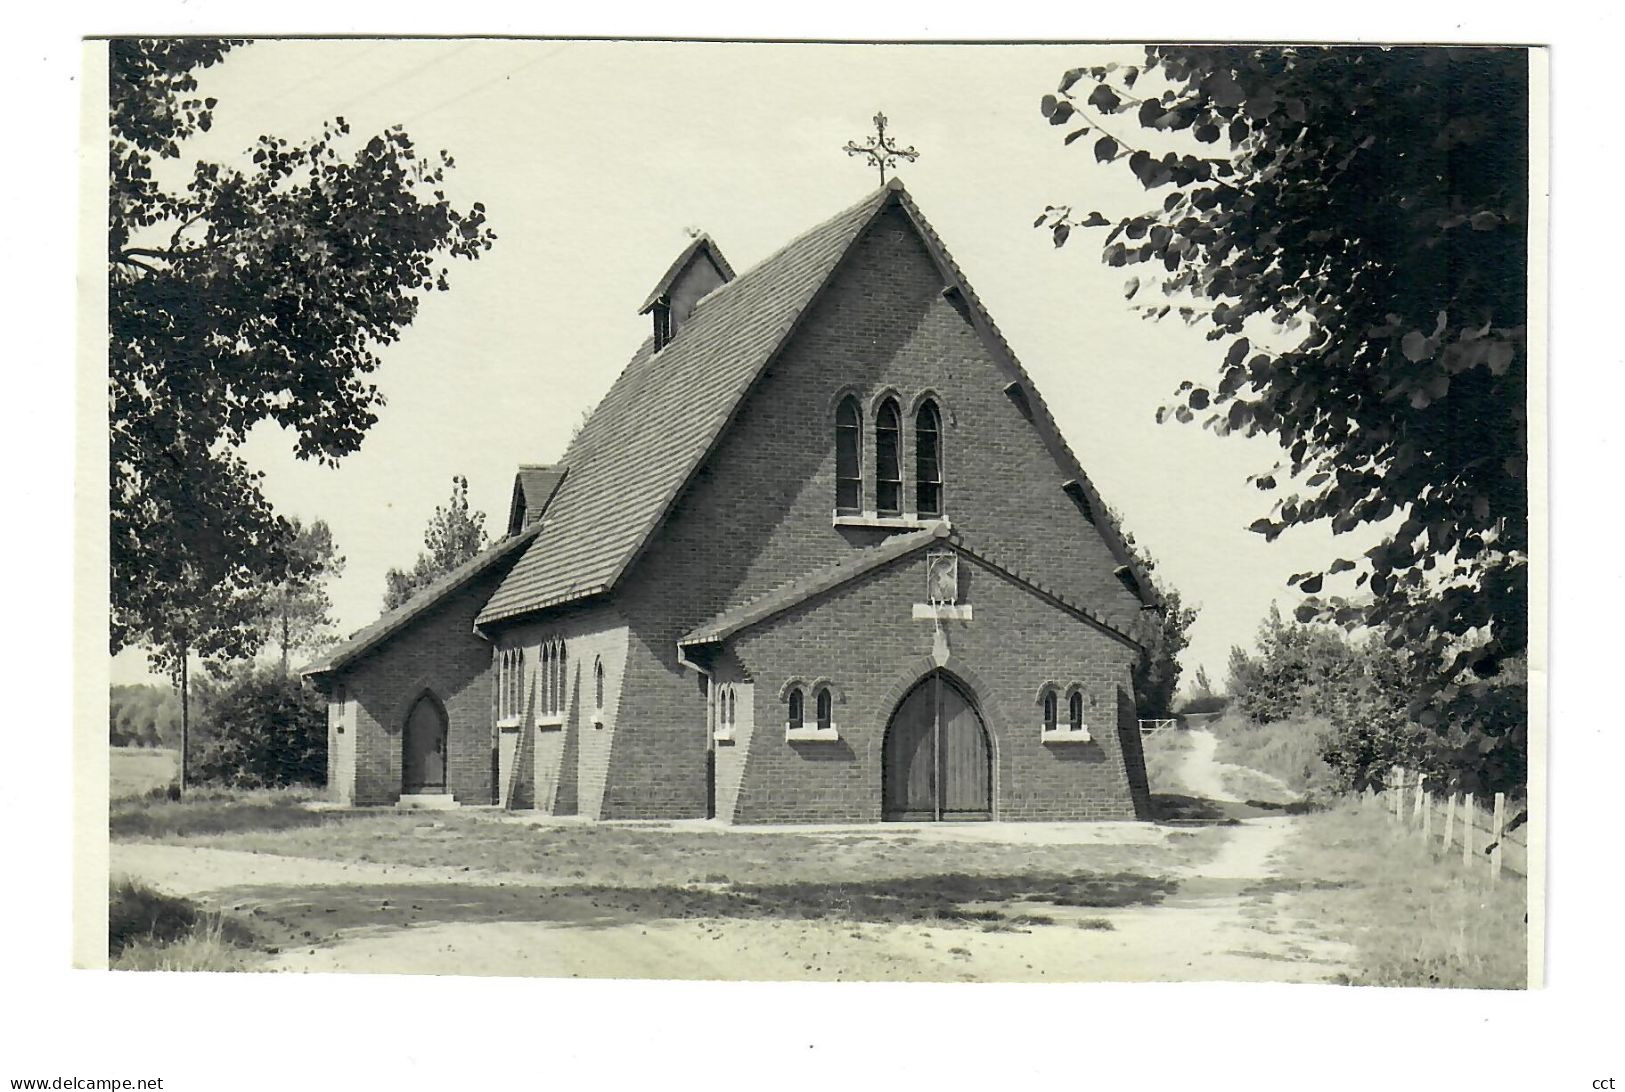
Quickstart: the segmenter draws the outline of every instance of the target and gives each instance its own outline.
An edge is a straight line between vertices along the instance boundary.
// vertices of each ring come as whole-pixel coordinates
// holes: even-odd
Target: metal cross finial
[[[919,153],[912,147],[900,148],[888,141],[886,134],[887,119],[883,113],[877,113],[873,119],[878,135],[867,139],[863,146],[849,140],[843,149],[850,155],[867,155],[879,169],[881,185],[885,185],[887,168],[895,165],[899,159],[912,161],[918,158]]]

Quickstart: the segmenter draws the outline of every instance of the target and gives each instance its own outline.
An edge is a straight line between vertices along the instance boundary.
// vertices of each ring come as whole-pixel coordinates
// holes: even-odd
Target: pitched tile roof
[[[347,665],[385,641],[415,619],[437,606],[446,598],[479,576],[531,544],[543,532],[544,524],[539,522],[517,534],[507,536],[420,591],[404,604],[388,612],[332,649],[321,659],[299,670],[301,675],[312,676],[327,674]]]
[[[1133,574],[1147,601],[1154,603],[1154,589],[1104,514],[1106,509],[1033,383],[936,233],[896,178],[858,203],[807,232],[752,269],[704,297],[676,338],[657,354],[646,339],[562,457],[570,472],[548,509],[548,531],[535,541],[506,577],[476,620],[481,625],[611,590],[658,527],[683,488],[721,436],[747,391],[793,330],[849,248],[883,207],[895,200],[913,222],[949,285],[958,290],[990,349],[1022,386],[1033,412],[1033,421],[1064,475],[1081,483],[1098,515],[1095,525],[1113,556]],[[701,240],[695,240],[674,265],[678,270]]]
[[[650,338],[642,345],[561,458],[570,471],[549,509],[546,529],[508,574],[477,619],[481,625],[610,589],[633,560],[730,421],[740,401],[828,279],[830,272],[895,190],[886,186],[795,240],[772,256],[702,299],[675,339],[657,354]]]
[[[852,555],[836,563],[806,574],[750,601],[724,611],[682,637],[678,642],[680,647],[714,642],[775,615],[819,594],[839,586],[893,560],[948,537],[950,529],[946,523],[938,523],[930,527],[892,537],[880,544],[854,551]]]
[[[878,545],[855,551],[849,558],[807,574],[749,602],[727,609],[678,639],[679,648],[714,643],[775,616],[891,562],[944,540],[961,552],[975,558],[1065,610],[1130,645],[1141,647],[1139,640],[1102,614],[1076,603],[1062,593],[1048,587],[999,558],[969,544],[944,521],[918,531],[896,536]]]

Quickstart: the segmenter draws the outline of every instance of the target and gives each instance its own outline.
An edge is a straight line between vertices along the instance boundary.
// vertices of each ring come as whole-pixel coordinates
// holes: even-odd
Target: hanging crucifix
[[[899,148],[885,137],[887,120],[883,113],[877,113],[873,119],[879,135],[869,137],[861,147],[850,139],[844,147],[848,155],[866,155],[879,170],[881,184],[885,185],[887,167],[894,167],[899,159],[914,161],[920,155],[913,147]]]

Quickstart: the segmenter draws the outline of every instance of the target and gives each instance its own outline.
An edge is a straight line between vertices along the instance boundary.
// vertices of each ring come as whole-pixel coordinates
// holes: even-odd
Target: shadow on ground
[[[1278,814],[1297,815],[1316,810],[1313,804],[1305,800],[1296,800],[1283,803],[1252,799],[1244,801],[1217,801],[1206,798],[1180,794],[1164,793],[1151,795],[1153,815],[1157,822],[1171,824],[1212,825],[1235,825],[1246,819]]]
[[[220,890],[207,898],[213,907],[251,923],[273,949],[330,943],[341,935],[453,923],[549,922],[580,927],[613,927],[676,919],[724,919],[833,920],[867,923],[957,924],[997,930],[1052,923],[1043,913],[1044,907],[1111,908],[1156,905],[1178,890],[1174,880],[1127,872],[1114,873],[952,874],[849,884],[807,883],[631,887],[587,886],[543,887],[440,884],[370,884],[340,887],[246,886]]]

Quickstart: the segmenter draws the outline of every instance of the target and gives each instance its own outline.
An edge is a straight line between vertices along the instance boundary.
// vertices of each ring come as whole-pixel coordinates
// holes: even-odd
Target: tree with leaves
[[[275,513],[237,450],[255,424],[269,420],[293,433],[295,455],[329,464],[358,448],[383,398],[369,377],[380,365],[378,350],[402,337],[426,291],[448,289],[445,257],[475,259],[494,243],[481,205],[456,210],[442,189],[450,156],[423,157],[400,127],[360,140],[341,117],[301,141],[262,134],[240,163],[181,163],[186,140],[212,126],[217,101],[197,96],[198,75],[246,43],[223,39],[120,39],[109,44],[110,108],[108,259],[110,443],[111,648],[142,645],[182,690],[182,784],[186,771],[187,675],[194,656],[219,661],[250,656],[260,647],[264,588],[307,578],[290,523]]]
[[[1124,291],[1150,320],[1176,314],[1218,343],[1208,375],[1185,382],[1165,414],[1224,433],[1272,436],[1287,456],[1282,467],[1254,480],[1260,490],[1286,492],[1251,528],[1272,540],[1289,528],[1326,521],[1339,535],[1370,524],[1389,533],[1360,559],[1341,558],[1291,581],[1317,597],[1326,575],[1355,570],[1361,598],[1309,598],[1298,616],[1373,627],[1410,658],[1417,701],[1452,701],[1471,673],[1489,677],[1526,648],[1528,562],[1526,277],[1528,72],[1524,50],[1496,49],[1157,46],[1137,65],[1072,69],[1039,105],[1052,126],[1068,128],[1066,143],[1087,137],[1100,168],[1129,170],[1156,203],[1117,219],[1056,205],[1037,220],[1061,247],[1079,227],[1106,227],[1104,262],[1136,271]]]
[[[452,494],[447,504],[436,508],[424,534],[424,547],[411,570],[392,568],[386,573],[385,611],[392,610],[402,605],[423,589],[484,550],[489,544],[484,511],[470,511],[467,494],[468,484],[466,476],[453,476]]]
[[[292,518],[293,540],[289,550],[299,562],[300,576],[287,578],[269,590],[265,597],[265,609],[261,622],[265,643],[277,647],[280,674],[286,676],[289,671],[291,654],[313,654],[337,642],[338,636],[326,581],[342,574],[346,559],[338,553],[327,523],[319,519],[307,526]]]
[[[1143,646],[1132,673],[1138,715],[1143,718],[1161,718],[1170,714],[1182,669],[1177,657],[1189,644],[1189,628],[1197,618],[1197,609],[1184,607],[1178,589],[1156,575],[1157,562],[1153,556],[1136,542],[1132,533],[1123,531],[1120,513],[1108,506],[1105,513],[1107,520],[1142,571],[1150,576],[1160,606],[1156,609],[1140,611],[1131,628],[1132,634]]]

